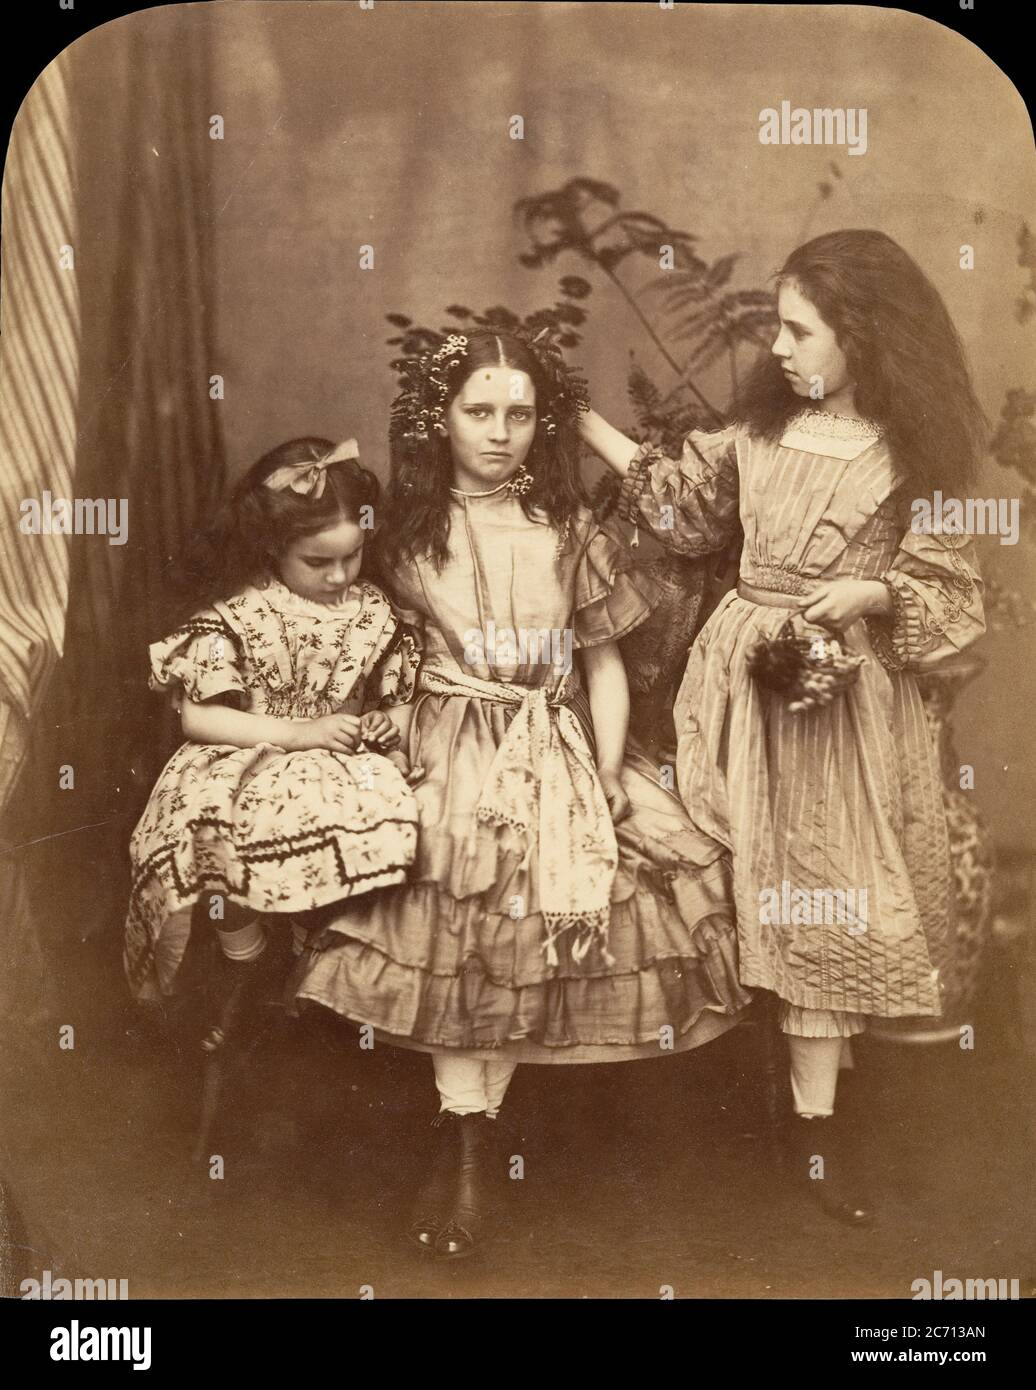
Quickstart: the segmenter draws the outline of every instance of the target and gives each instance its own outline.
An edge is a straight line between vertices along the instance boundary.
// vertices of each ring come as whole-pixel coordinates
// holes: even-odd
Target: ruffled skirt
[[[694,830],[677,796],[663,787],[660,771],[635,751],[629,753],[622,774],[632,812],[615,827],[621,857],[613,889],[607,960],[598,942],[577,963],[563,937],[556,967],[546,964],[535,844],[513,827],[481,824],[474,813],[481,789],[514,713],[513,707],[468,696],[424,694],[416,704],[411,731],[410,759],[425,769],[425,779],[414,789],[421,815],[417,859],[406,884],[344,904],[306,954],[296,995],[374,1029],[387,1041],[428,1051],[451,1049],[469,1055],[541,1062],[605,1062],[655,1056],[696,1046],[733,1027],[751,996],[739,981],[728,858]]]

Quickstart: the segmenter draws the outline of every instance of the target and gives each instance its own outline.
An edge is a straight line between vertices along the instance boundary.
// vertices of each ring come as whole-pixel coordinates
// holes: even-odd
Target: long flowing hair
[[[561,533],[579,508],[590,504],[579,470],[579,443],[573,410],[558,406],[567,386],[543,355],[507,330],[488,327],[467,331],[467,345],[460,369],[448,373],[449,390],[441,402],[443,414],[470,377],[482,367],[501,366],[527,373],[535,387],[537,420],[533,441],[524,463],[533,480],[529,491],[519,500],[529,518],[545,516]],[[449,438],[432,429],[419,441],[397,429],[390,434],[390,479],[376,542],[377,561],[382,577],[391,575],[399,563],[427,555],[439,570],[448,556],[450,487],[453,481],[453,464]],[[406,415],[408,406],[406,391],[398,399],[393,413]],[[554,422],[554,433],[548,432],[546,415]]]
[[[856,410],[882,428],[896,466],[922,494],[939,489],[963,497],[975,476],[986,444],[988,425],[973,387],[962,343],[940,294],[911,257],[892,238],[876,230],[844,230],[821,235],[794,250],[776,276],[777,285],[792,282],[834,332],[855,385]],[[747,376],[734,406],[734,417],[765,438],[778,439],[791,417],[809,403],[793,393],[776,358],[769,353]]]
[[[320,437],[304,437],[289,441],[265,453],[237,482],[208,525],[196,535],[174,575],[174,591],[183,618],[216,600],[230,597],[275,570],[277,558],[299,537],[316,533],[346,520],[360,524],[362,506],[375,506],[381,489],[376,476],[353,459],[337,461],[326,467],[322,496],[295,492],[290,487],[277,492],[263,485],[266,479],[283,465],[316,462],[328,456],[336,445]]]

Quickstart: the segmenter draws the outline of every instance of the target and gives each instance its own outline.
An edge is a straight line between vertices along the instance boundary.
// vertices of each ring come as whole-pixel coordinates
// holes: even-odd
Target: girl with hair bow
[[[242,1033],[271,974],[266,925],[294,921],[297,954],[316,909],[402,881],[415,855],[417,812],[393,709],[412,698],[417,666],[415,647],[382,591],[361,577],[364,544],[380,489],[375,476],[360,466],[355,439],[335,447],[323,438],[293,440],[264,455],[238,483],[188,565],[188,582],[201,606],[169,636],[151,646],[150,687],[172,697],[187,740],[166,764],[131,839],[132,889],[126,930],[125,963],[132,991],[144,1001],[174,992],[192,924],[212,923],[221,948],[222,976],[205,1048],[211,1054]]]

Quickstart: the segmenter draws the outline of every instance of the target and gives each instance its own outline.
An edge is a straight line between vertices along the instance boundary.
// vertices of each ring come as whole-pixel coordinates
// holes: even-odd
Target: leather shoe
[[[853,1226],[866,1226],[875,1218],[872,1206],[863,1193],[859,1175],[851,1169],[846,1153],[847,1146],[832,1117],[804,1118],[796,1114],[790,1122],[788,1150],[790,1175],[796,1188],[805,1193],[831,1218]]]
[[[496,1140],[495,1121],[488,1119],[483,1111],[456,1117],[459,1137],[459,1165],[454,1200],[447,1221],[438,1232],[434,1248],[437,1259],[454,1260],[468,1257],[481,1245],[492,1208],[494,1179],[499,1176],[495,1154]]]
[[[454,1198],[459,1160],[459,1122],[461,1117],[452,1112],[442,1111],[432,1122],[432,1128],[437,1130],[435,1146],[427,1176],[415,1200],[407,1233],[408,1240],[423,1254],[433,1253],[438,1235],[447,1222]]]

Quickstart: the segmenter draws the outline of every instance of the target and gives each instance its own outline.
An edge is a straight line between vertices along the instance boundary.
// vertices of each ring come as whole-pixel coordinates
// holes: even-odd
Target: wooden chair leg
[[[227,1061],[221,1052],[206,1057],[204,1062],[201,1110],[191,1157],[193,1165],[201,1165],[209,1159],[212,1139],[214,1132],[226,1081]]]
[[[237,1008],[231,999],[229,1017],[225,1012],[227,1001],[219,1002],[220,985],[212,983],[219,980],[225,967],[212,941],[206,942],[208,959],[204,961],[209,1003],[206,1012],[210,1018],[224,1012],[220,1026],[227,1034],[214,1050],[204,1053],[200,1107],[192,1150],[192,1164],[197,1165],[208,1161],[231,1088],[246,1071],[263,1042],[283,1017],[285,1002],[284,992],[292,961],[288,953],[290,946],[287,935],[283,931],[267,943],[265,973],[247,987],[259,991]]]
[[[788,1068],[782,1036],[777,1025],[776,999],[768,997],[760,1003],[759,1029],[766,1145],[772,1158],[778,1158],[781,1152],[782,1135],[787,1107]]]

